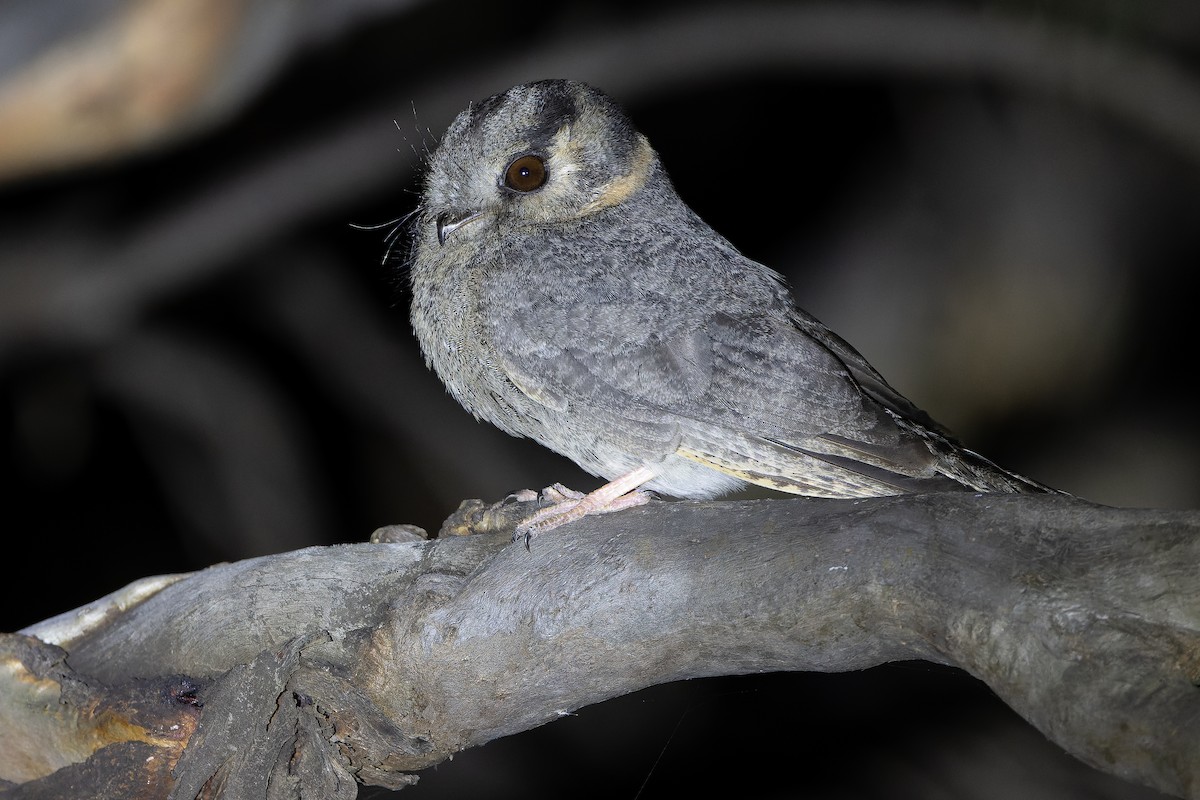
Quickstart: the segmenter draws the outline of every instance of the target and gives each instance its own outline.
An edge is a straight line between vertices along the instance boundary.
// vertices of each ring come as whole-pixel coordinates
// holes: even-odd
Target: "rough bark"
[[[16,784],[12,797],[58,796],[68,786],[117,786],[101,796],[131,796],[117,778],[137,775],[145,797],[286,797],[301,787],[332,797],[354,797],[357,782],[395,787],[458,751],[548,722],[574,709],[666,680],[776,670],[850,670],[913,657],[958,666],[986,682],[1007,703],[1065,749],[1100,769],[1180,796],[1200,797],[1200,513],[1113,509],[1062,497],[945,494],[859,501],[784,500],[712,503],[664,503],[582,522],[534,541],[531,552],[509,543],[508,532],[524,507],[465,503],[437,540],[315,548],[206,569],[73,620],[69,615],[25,630],[56,641],[63,649],[18,634],[7,637],[3,731],[33,747],[0,749],[0,777]],[[60,704],[37,703],[30,695],[62,695]]]

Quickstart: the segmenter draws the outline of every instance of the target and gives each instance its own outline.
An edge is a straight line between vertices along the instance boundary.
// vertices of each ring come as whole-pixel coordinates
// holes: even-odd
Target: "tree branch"
[[[856,501],[793,500],[660,504],[585,521],[535,540],[531,553],[507,541],[514,521],[528,508],[466,502],[436,541],[315,548],[210,568],[175,581],[147,598],[74,632],[67,616],[24,631],[56,640],[68,654],[19,635],[10,637],[5,684],[0,728],[39,734],[41,751],[60,746],[39,705],[19,701],[29,686],[84,685],[104,699],[152,686],[161,702],[123,712],[124,731],[165,729],[164,709],[187,722],[202,705],[197,732],[158,743],[149,735],[105,739],[95,750],[21,772],[6,747],[0,750],[0,778],[19,784],[22,797],[52,796],[67,775],[127,749],[126,774],[145,769],[147,741],[175,766],[174,797],[281,797],[297,786],[333,797],[354,797],[354,781],[395,787],[460,750],[551,721],[574,709],[661,682],[704,676],[780,670],[841,671],[912,657],[958,666],[986,682],[1001,698],[1063,748],[1102,770],[1182,796],[1200,798],[1200,513],[1111,509],[1063,497],[943,494]],[[172,789],[158,775],[157,798]]]

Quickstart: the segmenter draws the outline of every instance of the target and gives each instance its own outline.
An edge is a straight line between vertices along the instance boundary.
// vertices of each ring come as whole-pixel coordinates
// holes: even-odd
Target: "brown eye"
[[[547,173],[544,161],[538,156],[530,154],[515,158],[506,168],[504,180],[506,187],[524,193],[531,192],[540,188],[545,182],[547,178]]]

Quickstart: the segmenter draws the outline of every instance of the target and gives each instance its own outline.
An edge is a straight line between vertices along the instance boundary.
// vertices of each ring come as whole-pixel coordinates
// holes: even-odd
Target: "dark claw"
[[[508,506],[525,502],[531,502],[539,499],[540,495],[528,489],[518,489],[510,492],[500,501],[500,506]]]

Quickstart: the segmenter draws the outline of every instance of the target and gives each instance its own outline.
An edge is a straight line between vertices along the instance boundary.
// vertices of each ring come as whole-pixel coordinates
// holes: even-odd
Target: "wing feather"
[[[925,414],[896,391],[850,345],[793,305],[777,274],[726,249],[716,253],[670,254],[649,273],[627,274],[603,259],[559,267],[560,283],[546,286],[510,285],[497,294],[518,302],[508,315],[499,315],[491,330],[501,367],[519,390],[551,412],[528,434],[598,474],[618,473],[640,463],[668,462],[674,456],[755,484],[804,495],[855,497],[957,488],[1010,488],[1025,480],[1006,473],[980,457],[966,466],[957,444]],[[661,288],[690,286],[683,296]],[[729,266],[729,258],[742,259],[736,269]]]

